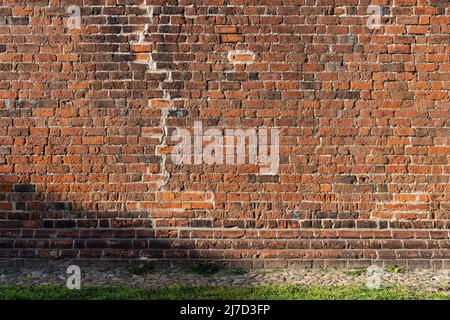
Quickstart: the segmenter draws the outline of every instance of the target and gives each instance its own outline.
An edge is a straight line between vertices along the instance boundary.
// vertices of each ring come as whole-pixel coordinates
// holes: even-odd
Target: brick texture
[[[420,267],[450,267],[450,3],[444,0],[228,0],[68,0],[0,0],[0,259],[151,259],[156,263],[192,263],[207,259],[239,267],[314,266],[366,266],[374,262]],[[170,158],[174,145],[169,136],[175,128],[191,129],[197,120],[206,128],[235,128],[276,127],[280,130],[280,164],[277,174],[261,175],[257,165],[201,164],[177,165]],[[381,27],[373,30],[367,26],[369,5],[381,5]],[[69,28],[67,6],[78,5],[81,11],[80,29]]]

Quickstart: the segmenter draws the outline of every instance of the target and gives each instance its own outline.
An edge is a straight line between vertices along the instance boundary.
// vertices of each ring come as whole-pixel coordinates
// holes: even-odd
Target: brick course
[[[366,266],[374,262],[420,267],[450,267],[450,2],[443,0],[283,0],[178,0],[0,0],[0,259],[86,259],[105,260],[151,258],[156,263],[194,263],[201,260],[212,260],[239,267],[314,266]],[[174,164],[170,156],[175,144],[169,136],[177,128],[191,129],[198,120],[207,128],[238,128],[277,127],[280,131],[280,165],[276,175],[261,175],[257,164]],[[381,5],[381,28],[371,30],[367,25],[369,5]],[[81,7],[80,29],[67,28],[70,4]]]

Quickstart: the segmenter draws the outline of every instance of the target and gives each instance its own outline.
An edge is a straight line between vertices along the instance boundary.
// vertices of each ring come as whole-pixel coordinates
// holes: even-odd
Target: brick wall
[[[366,266],[374,262],[423,267],[450,267],[450,183],[450,3],[445,0],[177,0],[0,0],[0,259],[129,259],[148,258],[157,263],[192,263],[203,260],[214,260],[240,267],[309,266]],[[279,164],[275,172],[261,172],[261,163],[174,162],[175,132],[191,132],[197,122],[206,130],[277,128],[279,132]]]

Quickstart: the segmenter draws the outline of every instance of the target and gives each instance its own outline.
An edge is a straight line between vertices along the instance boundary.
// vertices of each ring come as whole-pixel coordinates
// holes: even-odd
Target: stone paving
[[[82,286],[119,286],[123,285],[135,287],[160,287],[178,284],[187,285],[241,286],[289,284],[302,286],[309,286],[318,285],[322,286],[339,285],[365,285],[368,275],[364,269],[343,270],[333,269],[264,269],[250,270],[232,269],[223,269],[211,275],[196,274],[190,269],[173,268],[157,269],[145,269],[137,273],[130,267],[123,266],[115,267],[81,266]],[[385,270],[380,274],[382,286],[392,286],[397,285],[415,288],[421,290],[450,294],[450,271],[438,270],[403,270],[389,271]],[[28,267],[24,268],[0,267],[0,285],[20,285],[24,286],[47,285],[58,285],[65,286],[68,275],[66,272],[67,264],[56,265],[33,268]]]

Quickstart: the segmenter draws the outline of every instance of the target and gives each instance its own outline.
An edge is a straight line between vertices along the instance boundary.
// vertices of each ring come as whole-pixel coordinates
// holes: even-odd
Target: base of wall
[[[40,259],[0,259],[0,268],[14,268],[19,267],[36,269],[45,268],[59,268],[71,265],[100,267],[126,267],[132,264],[141,263],[147,263],[156,268],[178,267],[182,268],[191,267],[197,264],[205,261],[219,265],[225,268],[266,269],[289,268],[303,268],[307,269],[311,268],[315,269],[320,268],[349,269],[366,268],[372,265],[383,267],[395,265],[404,269],[422,269],[445,270],[450,269],[450,259],[440,259],[432,260],[428,259],[376,260],[361,259],[349,260],[332,259],[314,260],[302,260],[298,259],[286,260],[264,259],[266,260],[215,260],[185,259],[173,260],[175,259],[141,260],[131,259],[127,260],[119,259],[60,259],[56,260]]]

